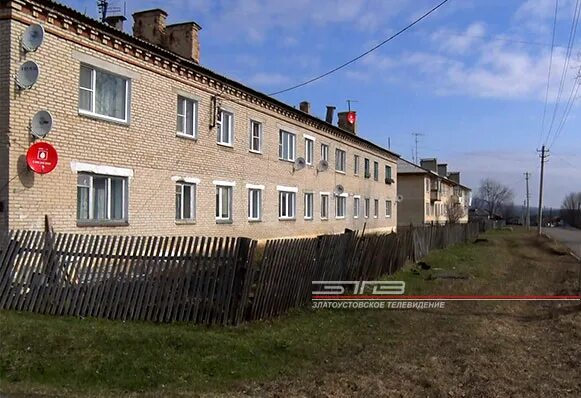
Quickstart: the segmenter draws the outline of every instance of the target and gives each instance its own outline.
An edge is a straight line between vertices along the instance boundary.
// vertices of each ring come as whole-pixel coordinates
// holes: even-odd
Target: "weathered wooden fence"
[[[416,261],[435,248],[441,248],[475,238],[479,232],[479,224],[466,224],[430,227],[403,228],[396,234],[374,234],[364,235],[354,232],[337,235],[325,235],[313,238],[267,240],[259,260],[255,255],[256,241],[245,238],[169,237],[139,237],[68,234],[34,231],[13,231],[0,239],[0,309],[26,311],[47,314],[161,322],[188,321],[200,324],[238,324],[244,321],[271,318],[294,308],[310,305],[313,281],[351,281],[374,280],[397,271],[409,260]]]

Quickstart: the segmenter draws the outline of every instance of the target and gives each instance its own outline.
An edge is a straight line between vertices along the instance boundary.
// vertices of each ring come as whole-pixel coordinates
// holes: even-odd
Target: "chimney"
[[[107,16],[105,19],[105,23],[106,23],[112,27],[120,31],[123,31],[123,25],[125,20],[126,22],[126,17],[122,15],[113,15],[111,16]]]
[[[200,26],[194,22],[187,22],[178,24],[170,25],[166,27],[166,48],[171,51],[185,58],[190,59],[199,64],[200,56],[199,31],[202,30]]]
[[[450,172],[448,176],[449,179],[457,183],[458,184],[460,184],[460,172]]]
[[[309,102],[307,101],[302,101],[299,105],[299,109],[303,112],[310,114],[311,112],[311,106]]]
[[[337,107],[329,105],[327,106],[326,117],[326,122],[330,124],[333,124],[334,114],[334,112],[336,108]]]
[[[338,115],[338,127],[354,135],[357,135],[357,121],[356,119],[354,123],[350,123],[347,119],[347,115],[351,112],[344,111],[346,112],[339,112]],[[354,111],[350,111],[353,113],[355,113]]]
[[[133,16],[134,20],[133,31],[133,35],[138,38],[149,42],[156,45],[164,47],[167,14],[164,10],[158,9],[148,10],[134,13]]]
[[[420,167],[437,173],[438,170],[436,158],[430,158],[428,159],[421,159],[420,162]]]
[[[447,164],[438,164],[437,166],[438,170],[438,174],[443,177],[447,177]]]

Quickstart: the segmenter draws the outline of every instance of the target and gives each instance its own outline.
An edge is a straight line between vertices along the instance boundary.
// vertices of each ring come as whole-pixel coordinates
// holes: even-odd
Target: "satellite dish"
[[[20,89],[29,89],[37,82],[40,72],[39,66],[33,61],[27,61],[20,65],[16,78],[16,83]]]
[[[22,46],[25,51],[29,52],[33,52],[37,50],[42,44],[44,40],[45,31],[42,25],[38,24],[33,24],[28,26],[24,32],[22,38]]]
[[[403,195],[400,194],[397,196],[397,200],[395,200],[399,203],[401,203],[402,202],[404,198]]]
[[[321,172],[327,171],[329,166],[328,162],[325,160],[320,160],[317,167],[317,170]]]
[[[344,193],[344,189],[343,185],[339,184],[335,187],[334,193],[338,196],[342,195]]]
[[[36,113],[32,119],[31,124],[31,131],[32,135],[38,138],[43,138],[51,131],[53,123],[52,115],[46,110],[43,110]]]
[[[306,164],[305,158],[299,157],[295,160],[293,168],[295,170],[300,170],[304,168]]]

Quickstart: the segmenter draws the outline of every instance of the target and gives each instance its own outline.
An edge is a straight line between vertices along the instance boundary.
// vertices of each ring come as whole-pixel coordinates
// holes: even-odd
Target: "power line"
[[[271,96],[277,95],[286,92],[299,88],[321,79],[333,73],[338,71],[355,62],[381,47],[411,28],[434,12],[450,0],[443,0],[438,4],[427,12],[406,26],[377,45],[360,55],[322,74],[297,85],[275,92],[268,94]]]
[[[557,139],[560,135],[568,118],[570,112],[577,97],[577,93],[579,89],[579,80],[578,82],[579,76],[575,80],[574,84],[571,89],[571,92],[568,99],[567,104],[565,108],[565,111],[553,138],[548,148],[552,148]]]
[[[548,97],[550,84],[550,80],[552,67],[552,63],[554,48],[555,35],[557,18],[558,10],[558,0],[555,0],[555,7],[553,25],[551,45],[550,54],[550,59],[549,63],[547,81],[545,97],[544,107],[542,120],[538,143],[539,145],[542,140],[545,124],[546,114],[548,101]]]

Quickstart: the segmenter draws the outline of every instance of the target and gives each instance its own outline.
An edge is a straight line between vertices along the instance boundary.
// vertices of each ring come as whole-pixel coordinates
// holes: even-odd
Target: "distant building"
[[[298,109],[212,71],[200,65],[199,26],[194,22],[166,25],[167,13],[158,9],[134,13],[133,36],[122,32],[123,17],[111,17],[104,24],[64,5],[46,0],[0,0],[0,215],[0,229],[41,229],[46,214],[57,232],[145,235],[192,235],[245,236],[260,238],[342,232],[345,228],[372,231],[392,231],[396,229],[397,155],[357,135],[357,124],[346,111],[338,113],[338,123],[334,124],[334,107],[328,107],[325,121],[312,114],[308,101],[301,103]],[[31,117],[40,110],[48,110],[54,118],[54,128],[45,139],[60,153],[56,170],[43,176],[29,171],[24,157],[33,140],[30,133]],[[14,72],[28,59],[37,63],[41,74],[31,89],[21,90],[14,84]],[[23,51],[21,39],[26,27],[39,23],[45,28],[44,42],[36,52]]]
[[[418,225],[434,223],[443,224],[451,222],[464,223],[468,222],[468,211],[471,201],[471,189],[461,184],[459,172],[447,172],[447,164],[438,164],[436,159],[422,159],[419,166],[400,157],[398,161],[398,176],[397,180],[398,194],[402,200],[398,204],[398,225]]]

